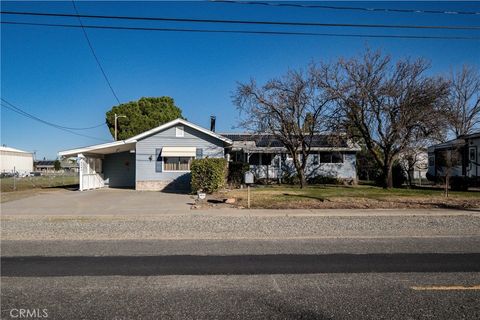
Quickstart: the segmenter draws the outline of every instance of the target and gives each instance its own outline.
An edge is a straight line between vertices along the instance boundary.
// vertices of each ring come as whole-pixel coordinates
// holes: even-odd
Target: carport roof
[[[58,154],[59,156],[64,157],[76,156],[79,154],[107,154],[128,151],[135,147],[136,140],[128,143],[124,140],[120,140],[122,141],[117,141],[96,145],[61,151]]]

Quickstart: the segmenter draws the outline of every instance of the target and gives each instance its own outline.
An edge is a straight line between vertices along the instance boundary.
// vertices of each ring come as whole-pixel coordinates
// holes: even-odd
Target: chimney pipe
[[[215,132],[215,128],[216,116],[212,116],[214,115],[210,116],[210,131]]]

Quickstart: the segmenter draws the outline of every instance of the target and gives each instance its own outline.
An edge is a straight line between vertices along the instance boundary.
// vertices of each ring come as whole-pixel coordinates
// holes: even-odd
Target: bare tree
[[[394,162],[402,152],[408,149],[411,144],[428,138],[441,132],[442,124],[438,117],[439,113],[448,93],[448,82],[440,78],[429,77],[424,74],[430,66],[423,59],[415,60],[403,59],[393,64],[390,56],[368,50],[362,57],[346,60],[340,59],[336,64],[323,64],[317,70],[317,78],[320,86],[326,89],[337,102],[336,123],[340,130],[345,130],[354,138],[361,139],[383,172],[384,178],[384,187],[389,188],[393,187],[392,168]]]
[[[451,74],[451,84],[448,102],[446,109],[447,120],[450,131],[457,137],[471,133],[474,129],[479,128],[480,122],[480,74],[478,70],[471,66],[463,66],[461,70]]]
[[[314,135],[324,130],[328,103],[329,99],[323,90],[316,85],[314,66],[310,66],[306,72],[300,71],[291,71],[281,78],[273,79],[259,87],[253,79],[249,83],[239,84],[234,97],[234,102],[240,112],[241,120],[240,126],[250,131],[271,134],[283,143],[293,160],[293,164],[300,180],[300,185],[303,189],[306,184],[306,178],[305,171]]]

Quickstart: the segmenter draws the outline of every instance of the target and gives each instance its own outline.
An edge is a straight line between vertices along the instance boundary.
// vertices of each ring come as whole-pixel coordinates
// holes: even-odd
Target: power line
[[[44,123],[58,128],[70,130],[85,130],[97,128],[102,126],[106,124],[107,123],[102,123],[94,126],[88,127],[69,127],[56,124],[47,121],[39,118],[35,115],[31,114],[7,101],[6,99],[2,98],[0,99],[6,104],[20,112],[25,115],[35,120],[40,121]]]
[[[1,106],[30,119],[33,120],[37,121],[44,124],[69,133],[80,136],[101,141],[110,141],[108,140],[99,138],[72,131],[72,129],[49,122],[39,118],[21,109],[2,98],[1,100],[2,100]],[[99,127],[99,125],[97,126],[90,127],[90,128]],[[84,128],[80,128],[81,129],[86,129]],[[79,128],[75,128],[78,130]]]
[[[215,2],[232,4],[249,5],[258,5],[267,6],[286,7],[309,8],[316,8],[325,9],[353,11],[374,12],[397,13],[435,14],[464,15],[480,15],[480,12],[476,11],[469,11],[447,10],[431,10],[409,9],[383,8],[361,7],[330,6],[330,5],[305,4],[291,3],[274,2],[254,1],[246,1],[224,0],[211,0],[211,2]]]
[[[84,137],[96,140],[103,141],[109,141],[109,140],[97,138],[92,136],[87,135],[76,132],[58,127],[53,126],[54,128],[70,133],[75,135]],[[13,108],[7,105],[2,103],[1,106],[19,114],[34,120],[33,118],[29,117],[28,116]],[[41,122],[48,125],[50,124],[40,121]]]
[[[107,83],[113,95],[118,103],[118,104],[122,104],[121,103],[110,82],[101,64],[99,59],[96,54],[92,44],[84,27],[80,16],[76,6],[75,4],[75,0],[72,0],[72,4],[76,13],[76,15],[78,19],[82,30],[88,45],[96,61],[98,66],[102,72],[103,76]]]
[[[377,24],[357,24],[335,23],[300,22],[268,21],[231,20],[219,19],[207,19],[185,18],[146,17],[121,16],[101,15],[80,14],[74,15],[75,14],[57,13],[23,12],[15,11],[0,11],[0,13],[8,15],[46,16],[51,17],[78,17],[81,24],[82,22],[79,18],[106,19],[128,20],[151,21],[185,22],[196,23],[209,23],[232,24],[248,24],[271,25],[302,26],[331,27],[345,27],[368,28],[410,29],[436,29],[459,30],[480,30],[480,26],[452,26],[430,25],[399,25]]]
[[[101,141],[109,141],[109,140],[97,138],[92,136],[87,135],[76,132],[66,129],[55,127],[54,128],[70,133],[75,135],[84,137]],[[20,112],[2,103],[1,106],[8,109],[21,115],[26,116]]]
[[[40,23],[9,21],[1,21],[1,24],[16,25],[41,26],[52,27],[77,28],[103,29],[120,30],[147,31],[174,32],[210,33],[244,34],[269,35],[284,35],[307,36],[347,37],[364,38],[382,38],[405,39],[427,39],[462,40],[472,40],[476,41],[480,40],[480,37],[456,36],[426,36],[404,35],[384,35],[362,34],[329,33],[301,32],[273,31],[234,30],[191,29],[142,27],[107,26],[103,25],[84,25],[62,24]]]

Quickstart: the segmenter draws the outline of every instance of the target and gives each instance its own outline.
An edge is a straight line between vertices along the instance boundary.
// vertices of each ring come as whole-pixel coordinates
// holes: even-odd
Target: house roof
[[[252,151],[280,151],[285,149],[283,142],[272,134],[259,134],[237,133],[227,133],[222,135],[233,141],[233,149],[244,149]],[[312,136],[311,148],[314,150],[325,150],[358,151],[360,148],[345,137],[337,135],[316,134]]]
[[[228,144],[232,144],[232,141],[226,137],[199,126],[180,118],[174,120],[159,126],[135,136],[125,140],[128,143],[133,141],[135,142],[142,139],[173,126],[179,124],[181,124],[192,128],[211,136],[220,140]]]
[[[54,166],[55,161],[53,160],[42,160],[40,161],[35,161],[34,164],[36,166]]]
[[[19,153],[31,154],[31,152],[29,152],[13,148],[5,146],[0,146],[0,151],[14,152]]]
[[[231,140],[225,137],[187,121],[179,118],[149,130],[127,139],[118,141],[84,147],[62,151],[58,152],[59,156],[75,156],[82,153],[105,154],[127,151],[134,147],[137,142],[145,138],[171,127],[179,124],[190,127],[220,140],[229,145],[233,143]]]
[[[480,138],[480,132],[475,132],[473,133],[459,136],[459,137],[445,142],[433,145],[428,147],[428,152],[434,152],[435,150],[446,149],[450,149],[456,147],[460,147],[466,143],[466,140]]]

